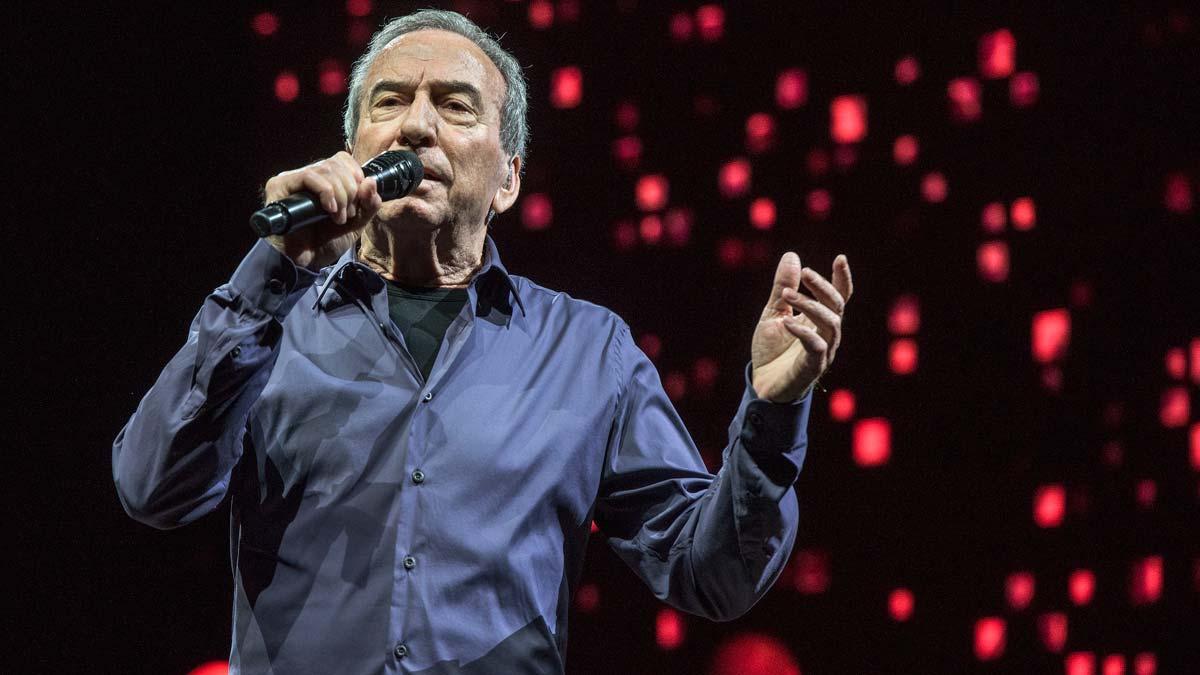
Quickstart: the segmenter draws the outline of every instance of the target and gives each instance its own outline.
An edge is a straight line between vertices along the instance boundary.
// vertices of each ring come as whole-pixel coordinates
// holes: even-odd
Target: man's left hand
[[[853,290],[850,268],[845,255],[838,255],[833,264],[832,284],[811,268],[802,268],[798,254],[788,251],[781,259],[777,268],[770,297],[758,323],[752,339],[752,383],[758,397],[780,403],[792,402],[803,396],[832,363],[841,340],[842,315]],[[798,290],[801,282],[815,297],[804,296]]]

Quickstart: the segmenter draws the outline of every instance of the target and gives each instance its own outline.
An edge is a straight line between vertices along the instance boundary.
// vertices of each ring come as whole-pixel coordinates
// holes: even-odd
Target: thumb
[[[794,252],[789,251],[782,256],[777,266],[770,295],[763,313],[764,318],[781,314],[792,315],[791,305],[784,299],[783,294],[784,289],[798,290],[800,282],[802,266],[799,256]]]

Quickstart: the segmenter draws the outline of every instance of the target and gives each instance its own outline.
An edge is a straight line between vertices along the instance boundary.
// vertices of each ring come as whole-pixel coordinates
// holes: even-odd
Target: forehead
[[[368,90],[374,83],[384,79],[423,80],[445,80],[462,81],[474,84],[498,107],[504,90],[504,79],[495,64],[470,40],[456,33],[434,29],[423,29],[401,35],[386,45],[372,63],[366,79]]]

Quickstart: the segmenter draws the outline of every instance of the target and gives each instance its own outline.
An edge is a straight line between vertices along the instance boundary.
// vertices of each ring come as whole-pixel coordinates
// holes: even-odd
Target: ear
[[[491,203],[491,209],[498,213],[502,213],[512,206],[519,194],[521,182],[521,171],[522,161],[519,156],[513,156],[508,165],[508,174],[505,181],[497,191]]]

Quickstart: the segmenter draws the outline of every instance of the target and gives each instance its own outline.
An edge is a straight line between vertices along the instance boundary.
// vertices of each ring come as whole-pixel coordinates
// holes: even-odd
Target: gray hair
[[[360,114],[359,102],[370,66],[384,48],[401,35],[419,30],[434,29],[456,33],[470,40],[479,47],[498,69],[506,82],[506,90],[501,112],[499,133],[502,149],[511,156],[524,157],[528,137],[526,80],[519,64],[513,56],[501,47],[498,41],[465,16],[453,11],[426,9],[390,21],[374,34],[367,50],[354,64],[349,79],[349,89],[343,117],[343,129],[347,145],[352,144]]]

